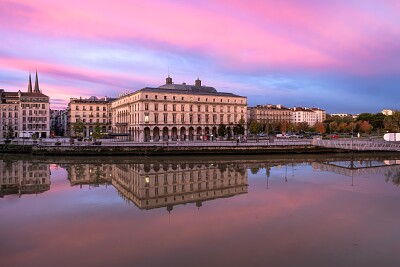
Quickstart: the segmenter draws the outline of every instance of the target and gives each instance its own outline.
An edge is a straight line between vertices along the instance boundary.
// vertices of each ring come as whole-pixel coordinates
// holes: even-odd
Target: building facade
[[[292,115],[293,111],[289,108],[283,106],[279,104],[275,105],[267,104],[269,105],[258,105],[254,107],[251,107],[248,109],[250,114],[250,120],[254,120],[261,124],[270,125],[277,125],[283,123],[292,123]]]
[[[1,112],[0,123],[0,136],[4,138],[9,137],[22,137],[29,138],[35,135],[39,138],[45,138],[50,136],[50,100],[48,96],[43,94],[39,88],[38,76],[36,72],[36,77],[34,89],[33,91],[32,88],[31,76],[29,74],[28,88],[27,92],[7,92],[0,88],[0,108]]]
[[[300,123],[306,123],[311,127],[315,125],[317,121],[317,113],[315,112],[311,109],[299,107],[294,107],[293,110],[293,118],[292,122],[295,124]]]
[[[270,104],[266,105],[258,105],[254,107],[249,107],[248,111],[250,114],[249,118],[260,123],[267,125],[271,125],[275,126],[279,125],[283,123],[287,124],[291,123],[294,124],[306,122],[310,127],[314,126],[316,122],[322,122],[326,120],[326,111],[319,108],[309,108],[301,107],[303,108],[296,107],[292,108],[288,108],[281,105],[273,105]]]
[[[68,122],[68,114],[69,110],[67,109],[63,109],[65,110],[50,110],[50,127],[51,135],[60,136],[67,136]]]
[[[149,142],[158,141],[182,141],[203,140],[212,138],[218,136],[218,127],[222,124],[226,126],[228,131],[232,131],[234,126],[240,123],[246,128],[247,98],[230,93],[218,92],[215,88],[201,85],[201,81],[197,79],[194,85],[178,84],[174,84],[171,77],[167,77],[166,84],[156,88],[151,88],[147,87],[137,91],[120,97],[111,103],[112,117],[113,118],[112,125],[113,134],[127,135],[129,140]]]
[[[89,98],[71,98],[68,107],[66,114],[68,115],[67,123],[67,127],[69,136],[75,136],[74,130],[74,126],[77,122],[81,122],[83,125],[83,132],[81,137],[91,137],[94,129],[97,123],[100,125],[100,128],[103,133],[108,133],[111,129],[112,116],[111,109],[111,101],[114,100],[108,97],[100,98],[93,96]]]
[[[322,109],[318,108],[311,108],[311,109],[315,114],[316,112],[316,122],[318,122],[323,123],[326,119],[326,111]]]

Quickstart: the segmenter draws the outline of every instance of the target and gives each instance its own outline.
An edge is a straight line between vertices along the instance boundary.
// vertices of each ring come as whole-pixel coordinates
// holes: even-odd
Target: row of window
[[[195,123],[194,118],[197,118],[196,122],[199,123],[205,122],[205,123],[224,123],[224,114],[220,114],[220,118],[219,122],[217,120],[218,115],[214,114],[211,116],[212,122],[210,119],[210,114],[205,114],[204,116],[201,114],[197,114],[197,116],[192,115],[194,114],[189,114],[189,121],[188,121],[190,124]],[[177,115],[179,114],[175,114],[163,113],[163,121],[164,123],[168,123],[168,118],[172,116],[172,123],[177,123]],[[232,114],[227,114],[227,122],[230,123],[232,122],[232,115],[233,117],[233,122],[236,123],[241,119],[243,119],[243,116],[236,115]],[[154,120],[153,121],[155,124],[159,123],[159,114],[154,112],[153,116]],[[150,122],[150,113],[145,113],[144,120],[145,124]],[[186,123],[186,114],[180,114],[180,123]],[[136,115],[134,118],[134,123],[138,123],[137,120]],[[203,120],[204,117],[204,122]]]
[[[135,96],[126,97],[122,99],[119,100],[112,105],[114,106],[119,106],[119,105],[134,101],[139,100],[139,95],[133,95]],[[217,102],[224,103],[222,102],[231,103],[236,103],[245,104],[245,101],[242,99],[231,99],[225,99],[225,102],[223,98],[215,99],[217,98],[212,98],[212,102]],[[174,96],[170,96],[164,95],[159,98],[159,96],[158,95],[154,95],[154,100],[160,100],[158,99],[169,100],[171,99],[175,101],[179,100],[184,101],[185,101],[185,97],[181,96],[180,97]],[[203,98],[197,97],[197,101],[199,102],[203,101],[207,102],[211,102],[211,98]],[[144,99],[152,99],[150,96],[146,94]],[[190,101],[193,101],[193,97],[190,97]]]
[[[90,111],[94,111],[94,110],[93,106],[89,106],[89,107],[90,108],[86,109],[86,106],[82,106],[82,110],[84,111],[89,110]],[[98,111],[100,111],[101,110],[99,106],[96,106],[95,110]],[[75,109],[77,111],[79,111],[80,110],[80,106],[76,106]],[[107,109],[104,105],[102,108],[102,111],[107,111]]]
[[[235,99],[231,102],[230,99],[227,99],[227,103],[239,103],[239,102],[237,99]],[[172,100],[179,100],[179,97],[173,96],[172,95]],[[213,97],[212,102],[218,102],[218,99],[214,98]],[[163,98],[164,100],[168,100],[168,96],[164,95]],[[145,95],[145,99],[150,99],[149,96],[150,95]],[[154,95],[154,99],[156,100],[158,99],[158,95]],[[180,100],[183,101],[186,99],[184,97],[180,97]],[[199,101],[200,103],[201,99],[199,96],[197,99],[198,103]],[[205,98],[205,102],[208,102],[209,98]],[[219,99],[219,102],[223,102],[223,98]],[[243,99],[242,99],[240,101],[243,105]],[[189,99],[192,101],[192,98]],[[136,101],[136,98],[135,99]],[[211,99],[210,100],[211,102]]]
[[[46,109],[46,104],[23,104],[21,105],[22,109],[36,108],[37,109],[41,108],[42,109]]]
[[[99,123],[103,122],[101,123],[106,124],[108,120],[108,123],[111,123],[111,120],[104,119],[100,120],[102,119],[90,119],[88,120],[84,118],[80,121],[82,121],[82,123]],[[81,119],[77,118],[75,122],[76,122]]]
[[[190,104],[189,107],[189,112],[193,112],[196,107],[196,111],[200,112],[205,111],[203,112],[208,112],[212,111],[213,112],[217,112],[217,106],[214,105],[210,107],[209,105],[204,105],[202,109],[202,105],[196,105]],[[144,103],[144,110],[149,112],[150,108],[150,104],[148,103]],[[159,106],[158,102],[153,104],[153,108],[154,112],[159,110]],[[178,104],[172,104],[172,111],[177,111],[179,108]],[[162,107],[163,107],[163,111],[168,111],[168,104],[163,104]],[[180,107],[180,111],[185,111],[185,109],[186,105],[182,104],[181,103]],[[219,112],[224,112],[224,106],[220,105]],[[226,107],[227,112],[231,112],[231,106],[226,106],[227,108]],[[138,111],[138,106],[134,105],[134,111]],[[234,106],[233,109],[234,112],[237,112],[237,106]],[[242,106],[241,111],[242,114],[244,111]]]

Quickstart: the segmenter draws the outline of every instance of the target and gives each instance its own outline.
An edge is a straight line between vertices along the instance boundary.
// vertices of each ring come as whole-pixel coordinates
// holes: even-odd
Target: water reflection
[[[357,158],[330,156],[270,156],[159,158],[112,157],[86,158],[70,158],[16,157],[0,158],[1,192],[5,197],[0,200],[0,213],[5,215],[0,221],[3,244],[0,241],[0,255],[3,266],[81,266],[131,266],[133,261],[137,266],[372,266],[397,266],[400,259],[397,249],[399,245],[400,197],[398,184],[399,162],[396,158],[361,156]],[[37,196],[25,195],[18,199],[20,189],[11,191],[12,184],[37,184],[50,186],[50,170],[51,174],[51,190]],[[359,177],[354,187],[350,186],[348,173]],[[265,185],[270,179],[270,191]]]
[[[4,197],[5,195],[16,194],[20,196],[24,194],[39,194],[44,192],[50,189],[50,165],[45,163],[40,163],[33,161],[26,161],[20,160],[16,161],[4,160],[0,160],[0,197]]]
[[[390,181],[395,185],[400,185],[400,160],[357,160],[351,159],[349,160],[316,162],[312,162],[311,165],[315,171],[316,170],[325,171],[347,176],[354,178],[356,176],[372,175],[376,175],[383,174],[386,178],[386,182]]]
[[[377,157],[349,158],[344,159],[335,157],[315,158],[311,157],[299,159],[291,157],[270,157],[257,159],[251,158],[224,160],[217,159],[209,160],[166,160],[130,159],[124,158],[115,160],[108,158],[104,159],[85,159],[79,160],[68,158],[57,158],[49,160],[26,159],[22,160],[0,159],[0,197],[12,194],[37,194],[42,193],[50,189],[50,163],[54,163],[58,166],[67,170],[67,178],[72,186],[81,186],[86,185],[93,187],[112,185],[117,189],[120,196],[127,201],[134,203],[139,209],[151,209],[165,207],[170,212],[176,204],[195,203],[199,208],[206,201],[226,197],[231,197],[248,192],[248,172],[254,175],[264,169],[268,187],[268,180],[275,172],[284,170],[284,181],[287,182],[290,175],[294,176],[295,169],[310,165],[314,171],[324,171],[352,177],[371,174],[375,175],[383,174],[387,182],[391,182],[395,185],[400,185],[400,160]]]
[[[70,164],[66,166],[68,173],[68,178],[72,185],[77,185],[88,184],[92,186],[97,186],[101,184],[112,184],[118,191],[120,196],[127,201],[132,201],[139,209],[151,209],[155,208],[166,207],[168,211],[172,210],[174,205],[190,203],[196,203],[196,207],[202,207],[202,202],[219,198],[228,197],[232,197],[239,194],[247,193],[248,183],[248,178],[245,164],[233,164],[221,161],[217,163],[196,163],[192,162],[170,163],[137,163],[97,165],[93,164]]]

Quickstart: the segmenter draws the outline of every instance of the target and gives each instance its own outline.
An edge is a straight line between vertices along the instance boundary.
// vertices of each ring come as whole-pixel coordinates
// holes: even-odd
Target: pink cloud
[[[381,16],[346,2],[338,2],[327,5],[312,1],[254,1],[253,4],[241,1],[218,1],[218,11],[203,6],[181,1],[114,1],[111,6],[108,1],[71,1],[63,3],[40,0],[34,3],[29,30],[41,34],[55,38],[81,38],[99,40],[106,38],[113,40],[133,40],[148,47],[161,48],[167,46],[180,50],[213,58],[221,65],[225,67],[233,65],[240,69],[275,68],[295,68],[342,69],[361,73],[370,70],[371,66],[359,64],[360,60],[372,60],[377,57],[374,48],[380,48],[378,57],[386,57],[385,48],[386,43],[380,40],[391,39],[399,35],[399,28]],[[20,15],[21,20],[28,16],[17,11],[16,16]],[[378,40],[373,36],[377,31],[382,35]],[[24,24],[20,24],[23,30],[27,30]],[[21,5],[26,1],[20,1]]]

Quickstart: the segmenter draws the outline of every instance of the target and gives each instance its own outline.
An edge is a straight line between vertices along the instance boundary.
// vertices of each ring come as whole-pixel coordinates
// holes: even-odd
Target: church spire
[[[38,77],[37,70],[36,72],[36,76],[35,80],[34,93],[40,93],[39,86]]]
[[[28,93],[32,93],[32,84],[31,77],[31,73],[29,74],[28,89]]]

